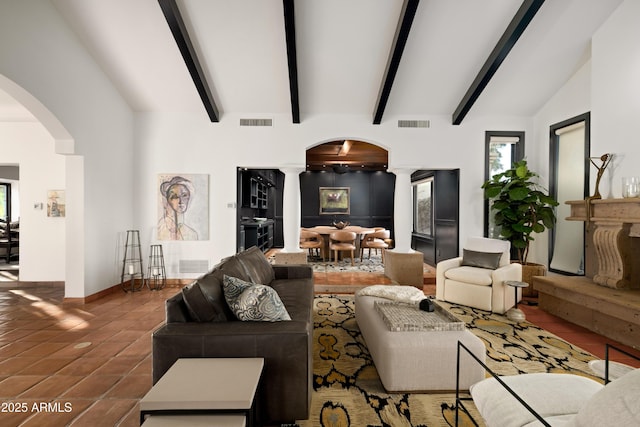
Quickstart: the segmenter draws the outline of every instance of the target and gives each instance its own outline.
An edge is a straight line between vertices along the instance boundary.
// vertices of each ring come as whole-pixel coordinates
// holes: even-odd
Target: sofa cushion
[[[585,403],[583,408],[579,412],[574,421],[574,426],[585,427],[592,427],[609,425],[612,426],[640,426],[640,369],[636,369],[607,384],[604,388],[596,393]]]
[[[244,265],[241,261],[239,255],[241,254],[237,254],[224,259],[221,263],[214,267],[214,270],[219,270],[225,274],[234,277],[238,278],[245,281],[251,281],[251,278]]]
[[[228,306],[225,299],[222,286],[224,272],[217,267],[213,270],[196,280],[202,292],[213,306],[219,315],[219,321],[228,320],[234,320],[235,316]]]
[[[198,282],[195,282],[190,285],[183,288],[181,292],[185,303],[193,320],[200,322],[225,321],[226,317],[223,313],[219,313],[215,307],[203,293]]]
[[[225,298],[229,306],[237,318],[242,321],[266,321],[271,322],[291,320],[291,319],[284,305],[275,290],[267,285],[255,284],[236,278],[225,275],[223,281],[223,286]]]
[[[463,253],[462,266],[469,266],[489,269],[496,270],[499,266],[500,260],[502,256],[502,252],[495,253],[493,252],[485,252],[475,251],[467,249],[463,249]]]
[[[256,284],[268,284],[272,282],[275,277],[273,269],[267,258],[258,247],[254,246],[236,255],[244,267],[250,281]]]
[[[493,270],[477,267],[463,266],[461,267],[453,268],[446,270],[444,274],[445,278],[454,280],[459,282],[484,286],[490,286],[492,283],[492,274]]]

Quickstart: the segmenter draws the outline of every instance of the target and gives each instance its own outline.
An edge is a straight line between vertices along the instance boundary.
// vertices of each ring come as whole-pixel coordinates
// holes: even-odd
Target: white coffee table
[[[176,414],[243,414],[247,420],[247,426],[252,426],[256,419],[256,395],[264,365],[264,358],[194,358],[192,359],[178,359],[174,364],[140,401],[140,424],[144,423],[146,415]]]

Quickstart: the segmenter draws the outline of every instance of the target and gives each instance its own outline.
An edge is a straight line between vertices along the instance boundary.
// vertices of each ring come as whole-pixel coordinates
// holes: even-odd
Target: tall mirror
[[[586,113],[550,126],[550,193],[559,203],[556,209],[557,222],[555,227],[550,231],[549,246],[549,270],[555,272],[568,275],[584,275],[585,224],[581,221],[569,221],[565,218],[570,217],[570,206],[565,203],[570,200],[581,200],[589,196],[590,113]]]

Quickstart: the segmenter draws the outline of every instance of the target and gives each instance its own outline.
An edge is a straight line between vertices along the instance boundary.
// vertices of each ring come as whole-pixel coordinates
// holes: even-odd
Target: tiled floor
[[[169,287],[159,291],[144,290],[134,293],[117,292],[95,302],[83,305],[62,303],[62,287],[42,286],[17,286],[3,282],[0,286],[0,405],[0,425],[4,427],[13,426],[139,426],[138,401],[151,387],[151,332],[164,321],[164,300],[179,291],[179,287]],[[602,356],[606,339],[547,314],[536,307],[521,305],[529,320],[597,355]],[[316,276],[316,283],[351,284],[374,284],[385,283],[384,276],[367,273],[323,273]],[[436,286],[429,284],[424,286],[425,293],[433,295]]]

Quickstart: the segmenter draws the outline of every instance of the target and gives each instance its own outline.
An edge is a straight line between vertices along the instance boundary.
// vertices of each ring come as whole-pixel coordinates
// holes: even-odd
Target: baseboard
[[[85,297],[75,297],[77,298],[65,297],[63,302],[67,303],[76,304],[84,304],[96,301],[109,295],[116,292],[124,292],[122,287],[122,283],[120,283]],[[166,287],[171,288],[181,288],[184,286],[193,282],[193,279],[166,279]],[[145,289],[144,285],[142,289]]]

